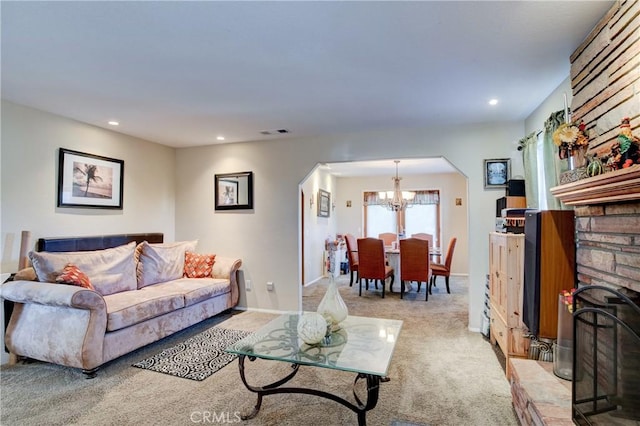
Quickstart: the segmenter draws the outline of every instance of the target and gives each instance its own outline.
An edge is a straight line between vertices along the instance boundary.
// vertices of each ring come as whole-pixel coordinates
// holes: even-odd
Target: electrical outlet
[[[251,280],[245,280],[245,290],[247,291],[251,291],[252,287],[251,286]]]
[[[274,283],[272,282],[267,282],[267,290],[269,291],[273,291],[274,289]]]

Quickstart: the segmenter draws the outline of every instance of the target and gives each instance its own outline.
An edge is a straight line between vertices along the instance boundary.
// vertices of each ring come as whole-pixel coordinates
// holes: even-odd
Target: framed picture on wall
[[[511,176],[510,163],[510,159],[484,159],[484,189],[505,188],[507,187],[507,183]]]
[[[215,174],[214,190],[215,210],[219,211],[224,210],[242,210],[253,209],[253,172],[248,171],[246,172],[240,172],[220,174]]]
[[[320,189],[318,191],[318,210],[317,215],[320,217],[330,217],[330,193],[324,190]]]
[[[58,207],[77,207],[111,209],[123,209],[123,181],[124,161],[116,159],[60,148],[59,153],[58,188]]]

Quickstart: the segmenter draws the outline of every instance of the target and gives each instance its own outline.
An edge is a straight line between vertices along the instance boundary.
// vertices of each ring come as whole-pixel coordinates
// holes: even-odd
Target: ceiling
[[[383,175],[391,177],[395,175],[396,167],[394,160],[398,160],[398,173],[400,177],[410,175],[444,173],[460,173],[448,160],[441,157],[435,157],[432,158],[392,159],[387,160],[361,161],[321,164],[320,166],[329,173],[338,177],[349,177],[378,176]]]
[[[1,2],[1,91],[4,99],[173,147],[184,147],[287,137],[296,137],[435,125],[523,120],[569,75],[569,57],[614,2],[610,1],[482,1],[366,2],[362,1],[232,2],[90,2]],[[289,134],[262,135],[260,131],[287,129]],[[500,99],[495,107],[487,105],[490,98]],[[119,127],[108,126],[109,119],[120,121]],[[215,140],[224,134],[224,142]]]

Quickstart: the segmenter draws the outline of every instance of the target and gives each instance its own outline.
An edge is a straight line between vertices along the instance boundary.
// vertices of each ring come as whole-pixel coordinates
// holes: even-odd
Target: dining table
[[[385,246],[385,252],[388,263],[394,270],[394,285],[398,283],[398,288],[400,288],[401,273],[400,264],[400,249],[394,245],[390,246]],[[441,252],[440,248],[430,248],[429,253],[431,257],[431,262],[439,263],[441,256]],[[405,292],[411,291],[411,283],[405,283]]]

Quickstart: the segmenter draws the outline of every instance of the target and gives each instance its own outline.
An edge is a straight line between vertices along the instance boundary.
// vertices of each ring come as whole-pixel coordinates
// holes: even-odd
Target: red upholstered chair
[[[430,249],[433,248],[433,235],[425,233],[414,233],[416,234],[411,234],[412,239],[413,238],[416,238],[424,240],[427,240],[429,243],[429,247]]]
[[[445,281],[446,285],[447,293],[450,293],[449,282],[450,270],[454,251],[457,239],[455,237],[450,240],[444,264],[431,263],[431,267],[432,275],[431,281],[429,287],[429,292],[431,292],[431,284],[435,285],[435,283],[437,276],[441,276],[445,277]]]
[[[384,244],[381,239],[371,238],[357,239],[359,266],[358,274],[359,288],[359,294],[361,297],[362,289],[362,280],[366,279],[366,289],[368,290],[369,279],[375,280],[376,284],[379,280],[382,285],[382,298],[385,298],[385,282],[387,278],[391,277],[390,288],[393,284],[394,278],[394,269],[387,265],[386,266]]]
[[[380,233],[378,236],[379,240],[380,239],[384,242],[384,246],[391,246],[393,242],[397,241],[397,234],[393,233]]]
[[[359,276],[358,271],[359,264],[358,259],[357,242],[355,238],[352,234],[346,234],[345,237],[347,249],[347,255],[349,264],[350,274],[350,286],[354,285],[353,284],[354,276],[354,271],[356,274],[356,276]]]
[[[425,282],[425,291],[426,295],[425,300],[428,300],[429,288],[429,284],[431,279],[431,275],[429,253],[429,241],[417,238],[400,239],[400,269],[401,291],[401,300],[405,291],[405,281],[417,281],[419,293],[422,282]]]

